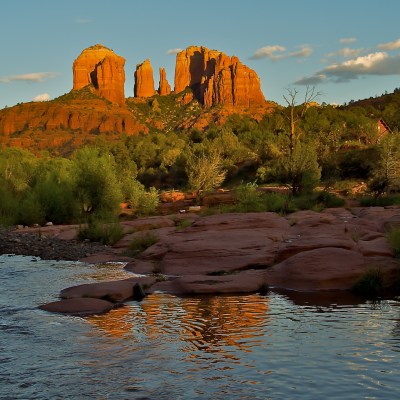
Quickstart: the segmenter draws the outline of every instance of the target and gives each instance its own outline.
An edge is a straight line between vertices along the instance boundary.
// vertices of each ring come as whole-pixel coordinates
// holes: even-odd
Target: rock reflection
[[[126,306],[112,311],[105,315],[89,317],[88,321],[99,329],[111,336],[121,338],[125,337],[135,341],[163,342],[180,342],[184,351],[218,352],[222,350],[229,353],[229,349],[251,352],[254,346],[260,345],[268,323],[269,298],[257,295],[241,296],[216,296],[181,298],[165,294],[152,294],[140,303],[133,302]]]

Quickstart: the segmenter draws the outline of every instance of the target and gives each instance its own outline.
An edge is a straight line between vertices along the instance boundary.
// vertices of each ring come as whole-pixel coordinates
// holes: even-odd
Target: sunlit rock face
[[[175,74],[175,92],[177,93],[182,91],[189,87],[193,90],[195,97],[203,104],[207,107],[219,104],[223,104],[229,107],[248,108],[265,106],[266,101],[260,87],[260,81],[258,76],[255,71],[240,62],[236,56],[230,57],[224,53],[216,50],[210,50],[205,47],[191,46],[177,54]]]
[[[134,75],[135,79],[134,94],[135,97],[150,97],[155,94],[153,72],[153,70],[149,59],[147,59],[142,63],[137,65],[136,70]]]
[[[121,105],[125,104],[124,88],[125,76],[124,68],[125,62],[124,58],[116,54],[108,48],[100,44],[86,48],[73,63],[73,89],[78,90],[88,85],[92,85],[96,94],[110,101]]]
[[[158,91],[159,95],[167,95],[171,93],[171,87],[166,77],[166,72],[164,68],[160,68],[159,71],[160,76],[159,85]]]

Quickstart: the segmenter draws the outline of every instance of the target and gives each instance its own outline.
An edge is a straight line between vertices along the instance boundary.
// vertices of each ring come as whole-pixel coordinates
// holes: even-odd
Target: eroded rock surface
[[[121,105],[125,104],[124,88],[125,76],[124,68],[125,62],[124,58],[116,54],[110,49],[100,44],[96,44],[83,50],[73,64],[73,89],[78,90],[90,84],[99,96],[103,97],[110,101]]]

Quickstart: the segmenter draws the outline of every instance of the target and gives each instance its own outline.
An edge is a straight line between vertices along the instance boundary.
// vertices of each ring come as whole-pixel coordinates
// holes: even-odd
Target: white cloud
[[[331,82],[341,83],[342,82],[347,82],[364,76],[371,75],[387,76],[388,75],[400,75],[400,55],[394,56],[390,56],[385,52],[377,52],[340,63],[335,63],[308,77],[304,77],[295,82],[295,84],[302,85],[306,85]]]
[[[255,52],[251,58],[254,59],[269,58],[273,60],[277,60],[286,57],[281,53],[286,51],[286,48],[280,45],[272,45],[270,46],[266,46],[259,49],[255,51]],[[276,53],[280,53],[281,54],[276,54]]]
[[[345,47],[336,52],[329,53],[325,55],[326,58],[337,57],[342,57],[346,58],[355,57],[359,56],[364,50],[363,48],[352,49],[352,48]]]
[[[339,39],[339,42],[342,43],[353,43],[357,41],[357,39],[353,37],[349,37],[347,38],[343,38]]]
[[[272,45],[270,46],[266,46],[259,49],[255,51],[251,59],[255,59],[268,58],[272,60],[278,60],[290,57],[299,58],[303,58],[308,57],[312,54],[313,50],[310,46],[302,45],[299,50],[287,53],[285,47],[280,45]]]
[[[50,95],[47,93],[42,93],[44,94],[39,94],[33,98],[33,101],[36,102],[41,102],[50,100]]]
[[[288,56],[289,57],[298,57],[303,58],[308,57],[312,54],[313,50],[311,47],[307,46],[301,46],[300,50],[293,52],[289,53]]]
[[[169,49],[166,53],[167,55],[171,55],[176,54],[182,51],[184,49],[178,48],[172,48],[174,49]]]
[[[52,72],[40,72],[36,73],[30,73],[18,75],[13,75],[4,77],[0,77],[0,83],[10,83],[15,81],[36,82],[42,82],[46,80],[51,79],[57,76],[59,74]]]
[[[400,38],[396,40],[391,42],[380,44],[376,47],[381,50],[395,50],[400,48]]]

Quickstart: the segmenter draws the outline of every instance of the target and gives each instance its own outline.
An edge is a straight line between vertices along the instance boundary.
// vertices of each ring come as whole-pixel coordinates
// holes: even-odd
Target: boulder
[[[151,277],[140,277],[136,278],[130,278],[125,280],[94,283],[88,284],[84,284],[64,289],[61,291],[60,296],[62,299],[85,298],[91,298],[104,299],[111,302],[122,302],[133,297],[133,288],[136,283],[140,283],[143,285],[150,285],[155,282],[155,278]]]
[[[114,304],[108,301],[100,299],[94,298],[73,298],[64,300],[57,301],[46,304],[39,307],[41,309],[49,312],[67,314],[81,316],[86,316],[96,314],[100,314],[105,313],[111,310],[114,306]]]

